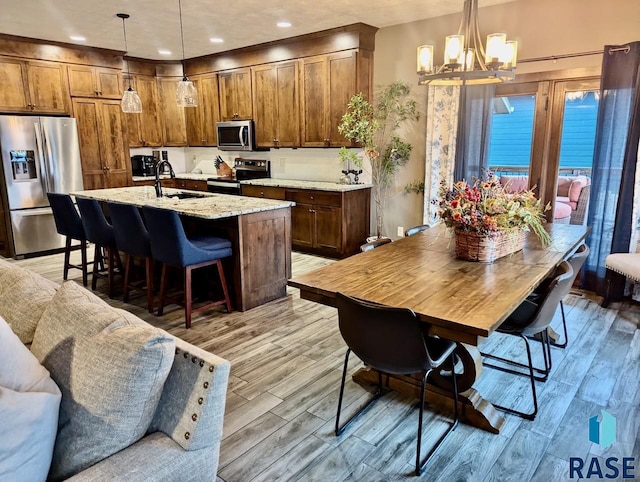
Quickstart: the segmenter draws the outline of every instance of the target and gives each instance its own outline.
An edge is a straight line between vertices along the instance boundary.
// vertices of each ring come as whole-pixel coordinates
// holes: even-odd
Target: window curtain
[[[495,84],[464,86],[460,89],[460,103],[457,140],[456,141],[454,178],[456,181],[464,179],[469,181],[473,178],[483,178],[487,171],[493,104],[493,99],[495,95]]]
[[[634,207],[634,201],[640,194],[636,189],[636,178],[638,159],[638,145],[640,138],[640,97],[639,89],[640,41],[621,46],[604,46],[599,109],[594,154],[591,191],[587,224],[593,228],[587,240],[591,250],[583,271],[583,283],[586,288],[603,295],[606,290],[606,278],[605,258],[610,253],[635,251],[637,246],[631,246],[637,226],[637,211]],[[620,300],[624,293],[624,278],[615,274],[611,279],[610,300]]]
[[[427,106],[426,146],[423,223],[430,224],[437,222],[437,212],[438,208],[432,201],[437,200],[440,184],[443,179],[449,184],[453,184],[454,161],[455,157],[460,95],[460,86],[430,86],[428,87]]]

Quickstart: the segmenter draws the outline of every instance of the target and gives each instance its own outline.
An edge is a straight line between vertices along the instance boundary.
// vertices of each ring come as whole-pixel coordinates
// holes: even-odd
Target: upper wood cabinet
[[[252,102],[251,71],[250,67],[218,73],[219,91],[220,113],[221,119],[225,121],[234,120],[247,120],[252,118]]]
[[[300,147],[299,98],[299,85],[298,80],[299,62],[293,61],[255,67],[252,68],[253,110],[253,118],[255,122],[255,134],[257,147]]]
[[[302,122],[302,147],[326,147],[351,146],[350,142],[338,133],[338,126],[346,110],[350,98],[358,92],[363,92],[366,98],[370,98],[371,80],[371,52],[363,51],[348,51],[306,58],[302,60],[302,72],[301,76],[302,100],[301,112]]]
[[[128,186],[132,185],[131,165],[129,157],[128,140],[125,115],[121,110],[120,101],[116,100],[83,98],[73,100],[73,113],[77,120],[84,185],[85,189],[92,189]]]
[[[159,105],[157,84],[155,76],[137,75],[131,75],[131,85],[137,92],[140,98],[142,106],[142,112],[137,114],[126,114],[128,129],[129,147],[157,147],[162,146],[162,128]],[[125,83],[128,87],[128,79],[125,79]]]
[[[68,65],[68,71],[70,94],[75,97],[97,97],[104,98],[121,99],[123,94],[122,83],[122,76],[120,71],[115,69],[78,65]]]
[[[205,75],[194,76],[189,79],[193,81],[199,96],[198,106],[194,108],[185,108],[187,131],[187,138],[189,146],[217,146],[217,134],[216,123],[220,120],[219,111],[218,82],[216,74],[207,74]]]
[[[66,114],[70,112],[70,101],[66,73],[66,66],[55,62],[39,61],[28,61],[5,57],[0,57],[0,112],[21,112],[51,114]]]
[[[177,85],[181,78],[171,77],[159,78],[158,79],[158,90],[160,102],[160,111],[163,122],[163,146],[187,146],[185,111],[186,108],[178,106],[176,97]]]

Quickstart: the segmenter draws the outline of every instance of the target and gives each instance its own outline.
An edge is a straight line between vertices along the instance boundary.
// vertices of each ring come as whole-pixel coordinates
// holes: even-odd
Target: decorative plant
[[[470,184],[464,181],[456,182],[451,189],[442,181],[439,194],[440,200],[432,202],[439,205],[438,214],[446,226],[460,231],[473,232],[484,235],[488,235],[500,231],[524,229],[533,231],[545,247],[552,241],[544,226],[545,219],[544,212],[550,206],[543,207],[532,191],[526,191],[510,193],[506,189],[493,174],[489,173],[486,179],[476,179]]]
[[[396,81],[381,89],[376,93],[375,104],[365,99],[362,93],[354,95],[350,100],[347,110],[337,130],[347,138],[362,146],[366,155],[370,162],[373,188],[373,196],[376,207],[376,235],[382,238],[383,230],[384,211],[390,184],[399,167],[407,163],[412,149],[412,145],[404,141],[396,134],[397,129],[407,121],[418,121],[419,114],[415,100],[410,98],[410,87],[406,82]],[[362,157],[356,161],[341,151],[340,160],[353,162],[358,167],[362,167]]]

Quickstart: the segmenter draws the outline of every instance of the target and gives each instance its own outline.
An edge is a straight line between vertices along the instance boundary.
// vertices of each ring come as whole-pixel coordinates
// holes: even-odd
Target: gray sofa
[[[229,362],[160,330],[162,337],[170,343],[170,349],[175,342],[175,354],[159,397],[159,401],[145,435],[127,447],[72,476],[69,480],[86,481],[124,480],[129,481],[211,481],[216,479],[228,379],[230,368]],[[37,321],[47,308],[47,299],[51,299],[51,293],[62,292],[56,284],[37,275],[0,259],[0,284],[3,279],[5,288],[11,282],[14,288],[23,290],[21,299],[37,300],[32,303],[14,302],[15,297],[4,295],[0,285],[0,315],[8,321],[14,331],[28,347],[32,339],[34,349],[37,342]],[[149,325],[127,313],[137,327]],[[21,318],[34,318],[36,325],[27,319],[23,324]],[[69,384],[74,402],[73,384]],[[32,289],[32,296],[23,291]],[[55,456],[50,474],[54,472]],[[108,389],[97,385],[96,390]]]

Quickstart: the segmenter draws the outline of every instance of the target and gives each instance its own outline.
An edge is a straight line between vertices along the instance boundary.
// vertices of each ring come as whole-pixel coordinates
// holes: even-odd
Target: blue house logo
[[[613,444],[616,440],[616,418],[604,410],[601,410],[601,421],[598,421],[598,416],[594,416],[589,419],[589,440],[594,443],[598,444],[601,448],[605,448]]]

